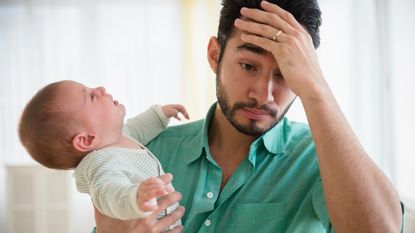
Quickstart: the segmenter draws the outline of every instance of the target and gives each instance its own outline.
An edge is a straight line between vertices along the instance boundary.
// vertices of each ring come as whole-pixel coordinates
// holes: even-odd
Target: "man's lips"
[[[245,110],[254,113],[252,114],[262,115],[266,115],[264,114],[268,115],[269,113],[267,111],[259,109],[249,108],[242,108]]]
[[[270,116],[270,113],[266,111],[260,109],[248,108],[242,108],[242,114],[246,117],[253,120],[262,120]]]

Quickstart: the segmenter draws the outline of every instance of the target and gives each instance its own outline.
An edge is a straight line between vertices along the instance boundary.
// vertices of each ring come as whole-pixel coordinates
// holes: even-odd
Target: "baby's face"
[[[114,101],[112,96],[106,92],[104,87],[91,88],[87,87],[80,83],[72,81],[62,81],[59,86],[58,93],[56,100],[61,107],[63,111],[68,112],[75,125],[71,126],[75,128],[76,133],[85,132],[89,134],[95,134],[108,139],[118,137],[122,134],[122,130],[125,114],[125,107],[117,101]]]

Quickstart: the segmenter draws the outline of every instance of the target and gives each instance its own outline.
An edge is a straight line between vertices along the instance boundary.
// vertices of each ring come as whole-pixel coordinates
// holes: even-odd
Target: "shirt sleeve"
[[[148,216],[152,212],[143,212],[138,208],[136,200],[139,183],[135,184],[131,182],[127,174],[114,159],[110,159],[104,154],[100,154],[88,159],[90,161],[83,161],[76,169],[76,182],[78,190],[81,192],[90,194],[92,200],[95,207],[102,213],[113,218],[124,220],[142,218]]]
[[[167,127],[169,120],[164,114],[160,105],[154,105],[146,111],[140,114],[135,117],[128,120],[124,126],[123,133],[133,138],[142,144],[145,145],[159,134]]]

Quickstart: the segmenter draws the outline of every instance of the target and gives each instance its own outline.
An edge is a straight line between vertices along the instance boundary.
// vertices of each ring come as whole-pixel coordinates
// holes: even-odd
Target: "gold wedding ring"
[[[277,40],[279,36],[282,32],[281,30],[278,30],[274,35],[272,39],[273,41],[277,41]]]

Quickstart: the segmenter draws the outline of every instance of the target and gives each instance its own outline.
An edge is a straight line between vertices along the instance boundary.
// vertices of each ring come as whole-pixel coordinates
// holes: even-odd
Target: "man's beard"
[[[281,115],[278,115],[278,110],[269,106],[265,104],[259,106],[256,100],[253,99],[247,102],[237,102],[231,106],[229,103],[228,98],[226,91],[224,87],[220,81],[219,75],[217,75],[216,80],[216,92],[218,103],[224,115],[229,122],[240,132],[244,134],[257,137],[263,135],[271,129],[277,124],[278,124],[285,115],[295,99],[285,108]],[[261,109],[274,118],[278,116],[278,118],[268,126],[262,128],[258,126],[256,120],[249,120],[249,123],[245,124],[238,123],[235,118],[235,114],[238,109],[251,108]]]

